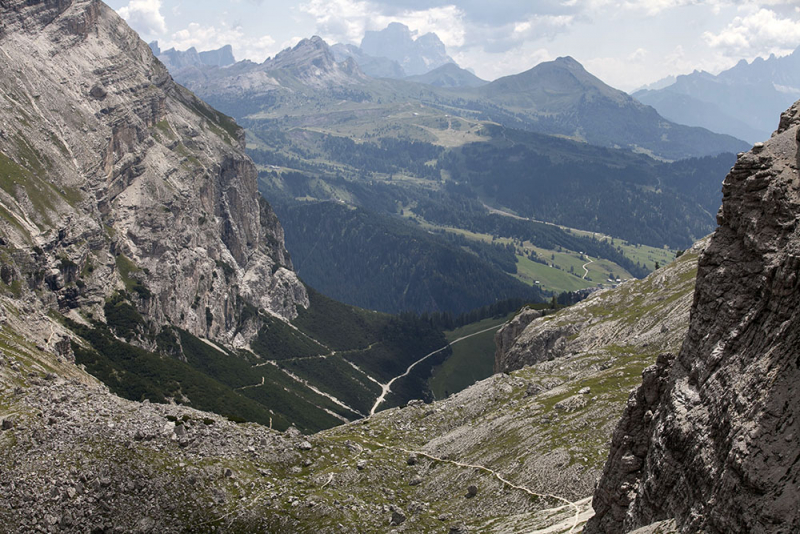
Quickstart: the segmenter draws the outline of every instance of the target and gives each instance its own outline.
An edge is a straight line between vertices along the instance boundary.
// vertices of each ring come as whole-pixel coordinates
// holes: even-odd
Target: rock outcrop
[[[56,309],[80,319],[76,311],[102,319],[104,300],[116,291],[124,291],[156,329],[167,323],[235,347],[247,345],[257,328],[239,321],[246,305],[286,318],[295,318],[298,306],[308,306],[307,293],[294,274],[277,218],[257,191],[255,167],[244,152],[243,129],[175,83],[147,45],[107,6],[98,0],[31,1],[9,0],[0,5],[3,27],[0,38],[0,162],[0,231],[5,285],[43,303],[45,309]]]
[[[800,528],[800,464],[798,460],[800,360],[797,353],[800,346],[800,184],[800,103],[796,103],[780,120],[780,126],[770,140],[741,155],[723,184],[723,206],[718,215],[719,226],[700,262],[689,333],[678,356],[663,355],[655,366],[645,371],[644,383],[631,399],[613,438],[612,450],[593,500],[596,513],[584,532],[626,532],[661,520],[674,519],[680,532],[734,533],[757,532],[797,532]]]
[[[525,310],[499,330],[496,336],[495,372],[508,372],[539,363],[577,354],[589,352],[613,345],[629,350],[663,351],[679,349],[687,330],[698,256],[708,243],[708,238],[699,241],[676,262],[653,273],[644,280],[628,282],[613,290],[598,291],[583,301],[556,314],[542,317],[540,312]]]

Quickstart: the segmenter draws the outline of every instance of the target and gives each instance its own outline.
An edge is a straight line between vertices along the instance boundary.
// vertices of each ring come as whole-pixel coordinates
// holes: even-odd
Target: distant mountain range
[[[236,61],[233,54],[231,45],[226,45],[216,50],[198,52],[193,46],[185,51],[178,51],[174,48],[162,52],[160,48],[157,40],[148,44],[155,56],[170,69],[174,70],[194,66],[213,66],[222,67],[234,64]]]
[[[352,57],[366,75],[375,78],[405,79],[409,81],[443,87],[472,87],[487,83],[468,71],[461,69],[447,53],[445,45],[435,33],[429,33],[418,37],[405,25],[398,23],[392,23],[382,31],[367,31],[360,47],[350,44],[336,44],[331,47],[331,52],[338,63]]]
[[[405,77],[406,81],[410,81],[434,86],[448,88],[471,87],[479,87],[488,84],[489,82],[480,78],[468,70],[460,68],[456,63],[447,63],[427,73],[420,75]]]
[[[780,58],[773,55],[767,59],[757,58],[751,63],[743,60],[733,67],[716,76],[704,71],[696,71],[691,74],[677,77],[673,84],[661,88],[646,89],[635,92],[633,96],[643,103],[654,107],[660,114],[669,119],[687,125],[703,127],[716,132],[728,134],[752,142],[766,140],[777,125],[776,118],[800,96],[800,47],[791,54]]]
[[[367,31],[361,43],[360,49],[364,54],[374,57],[383,57],[397,62],[402,68],[406,75],[421,75],[449,63],[455,63],[454,59],[447,55],[445,45],[435,33],[428,33],[415,38],[415,34],[405,25],[394,22],[382,31]]]
[[[470,73],[446,62],[432,72],[403,80],[370,78],[358,64],[357,55],[350,55],[340,62],[330,47],[319,37],[312,37],[260,64],[243,61],[224,67],[197,65],[172,70],[176,79],[216,106],[239,119],[255,114],[298,118],[302,124],[320,124],[364,119],[366,115],[391,116],[381,110],[413,102],[448,109],[451,113],[467,118],[495,122],[508,127],[564,137],[606,147],[631,149],[670,160],[746,150],[747,144],[730,136],[716,134],[700,128],[692,128],[671,122],[630,96],[607,85],[589,73],[574,59],[567,57],[540,64],[525,72],[486,83]],[[356,114],[345,119],[340,115],[345,109]]]
[[[567,290],[596,286],[582,277],[583,253],[599,259],[621,278],[643,275],[653,264],[646,255],[626,255],[606,242],[576,241],[568,233],[534,221],[544,221],[622,238],[632,243],[679,248],[712,231],[720,200],[719,181],[747,144],[731,137],[672,123],[630,96],[603,83],[571,58],[562,58],[487,84],[452,63],[408,79],[373,78],[364,73],[352,54],[340,61],[323,39],[314,36],[260,64],[245,60],[228,66],[193,66],[173,71],[174,78],[248,129],[249,153],[260,167],[260,191],[294,222],[287,236],[292,254],[302,266],[302,277],[321,291],[355,304],[390,311],[405,309],[459,312],[485,303],[479,290],[471,294],[451,283],[454,264],[474,274],[473,280],[494,280],[498,296],[521,292],[516,281]],[[418,253],[433,242],[442,254],[435,263],[430,253]],[[670,165],[657,160],[704,158]],[[424,272],[431,286],[413,283]],[[568,254],[576,264],[554,264]],[[490,215],[487,206],[513,216]],[[481,291],[489,286],[485,281],[472,284]]]
[[[562,57],[550,62],[544,62],[523,73],[502,78],[474,90],[480,100],[490,102],[501,109],[486,109],[487,117],[507,126],[571,138],[602,146],[628,148],[671,160],[747,149],[746,144],[730,136],[717,135],[705,130],[685,126],[668,121],[651,107],[642,104],[622,91],[612,88],[585,70],[583,66],[571,57]]]

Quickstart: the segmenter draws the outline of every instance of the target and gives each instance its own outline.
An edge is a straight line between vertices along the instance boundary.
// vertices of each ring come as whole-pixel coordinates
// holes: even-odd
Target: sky
[[[420,35],[434,31],[445,44],[449,54],[461,66],[488,80],[525,71],[541,62],[570,55],[603,81],[626,92],[669,76],[705,70],[715,74],[730,67],[742,59],[786,55],[800,45],[800,0],[105,0],[148,42],[158,40],[162,49],[196,47],[200,52],[231,44],[236,60],[247,59],[260,62],[303,39],[317,34],[329,43],[360,44],[366,30],[381,30],[391,22],[401,22]]]

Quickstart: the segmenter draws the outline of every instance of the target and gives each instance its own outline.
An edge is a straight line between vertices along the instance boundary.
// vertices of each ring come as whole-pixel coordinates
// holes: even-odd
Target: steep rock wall
[[[258,193],[255,167],[244,152],[244,132],[229,118],[210,108],[173,80],[145,43],[106,5],[96,0],[8,0],[0,3],[0,72],[0,229],[6,285],[33,291],[32,297],[64,312],[77,308],[101,318],[104,300],[115,291],[124,290],[154,325],[171,324],[230,345],[245,346],[257,329],[252,318],[242,322],[244,309],[250,307],[287,318],[295,318],[298,306],[308,306],[306,291],[294,274],[277,218]]]
[[[718,217],[719,226],[700,262],[689,333],[678,357],[662,356],[656,367],[646,370],[644,385],[632,396],[623,419],[614,434],[611,453],[594,497],[595,515],[584,532],[625,532],[665,519],[674,518],[681,532],[736,533],[757,532],[797,532],[800,528],[800,449],[797,442],[800,435],[800,357],[800,175],[800,102],[781,116],[780,126],[770,140],[741,155],[723,184],[723,205]]]

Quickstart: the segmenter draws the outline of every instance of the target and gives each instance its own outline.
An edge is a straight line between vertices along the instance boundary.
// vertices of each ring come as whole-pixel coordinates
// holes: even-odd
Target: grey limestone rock
[[[258,318],[239,321],[245,305],[285,318],[295,318],[298,307],[309,306],[305,290],[295,275],[283,242],[283,231],[273,211],[258,193],[255,167],[244,152],[244,132],[232,119],[220,114],[175,83],[151,51],[112,9],[95,0],[76,0],[55,2],[11,0],[0,5],[5,28],[0,37],[0,71],[13,74],[0,78],[0,93],[13,96],[0,110],[0,124],[11,134],[0,138],[0,154],[21,176],[19,188],[0,192],[0,205],[12,215],[0,222],[6,244],[17,249],[5,271],[6,279],[21,278],[43,308],[90,311],[101,320],[104,300],[118,290],[126,290],[140,313],[156,327],[171,324],[228,346],[245,347],[256,333]]]
[[[781,117],[779,130],[761,146],[741,156],[723,183],[723,205],[718,216],[720,224],[700,262],[689,333],[677,357],[660,356],[658,363],[644,372],[643,384],[633,395],[614,435],[610,457],[594,496],[595,515],[584,532],[625,532],[673,518],[679,532],[735,533],[754,532],[790,533],[800,531],[800,466],[798,462],[800,357],[800,179],[798,175],[800,108],[797,103]]]
[[[391,517],[390,524],[394,526],[398,526],[402,524],[406,521],[407,517],[402,511],[398,510],[394,510]]]

